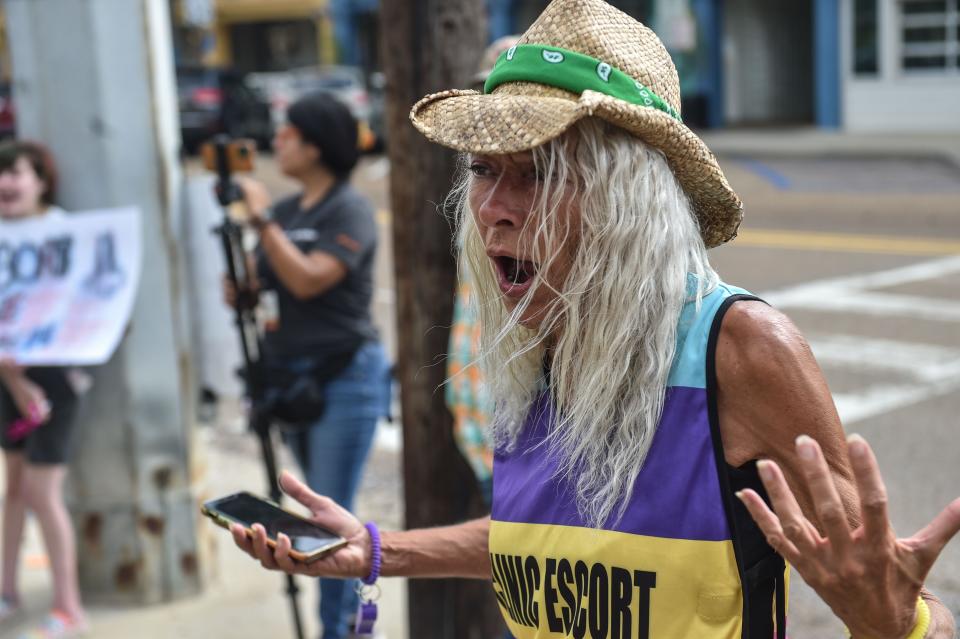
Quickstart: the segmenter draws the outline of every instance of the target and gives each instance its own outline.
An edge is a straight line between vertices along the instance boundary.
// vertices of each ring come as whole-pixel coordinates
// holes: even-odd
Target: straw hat
[[[703,142],[680,119],[679,79],[674,65],[662,43],[650,29],[601,0],[554,0],[520,39],[517,45],[502,53],[487,81],[484,91],[451,90],[426,96],[413,107],[410,116],[415,127],[433,142],[461,151],[484,154],[504,154],[526,151],[556,138],[581,118],[592,116],[607,120],[663,152],[680,184],[691,199],[705,243],[709,249],[734,238],[742,217],[742,203],[725,178],[715,158]]]

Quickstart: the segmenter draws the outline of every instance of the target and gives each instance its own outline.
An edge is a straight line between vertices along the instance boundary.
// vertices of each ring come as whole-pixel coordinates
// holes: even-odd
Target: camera
[[[227,175],[240,172],[251,172],[254,167],[254,162],[257,148],[255,141],[248,139],[230,139],[225,136],[219,136],[201,146],[201,153],[205,169],[220,174],[226,173]]]

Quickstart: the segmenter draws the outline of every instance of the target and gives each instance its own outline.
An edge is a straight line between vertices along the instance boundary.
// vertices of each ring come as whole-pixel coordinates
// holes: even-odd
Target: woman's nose
[[[502,182],[497,182],[482,199],[476,213],[482,225],[488,227],[510,227],[518,229],[522,226],[527,210],[521,197],[511,188]]]

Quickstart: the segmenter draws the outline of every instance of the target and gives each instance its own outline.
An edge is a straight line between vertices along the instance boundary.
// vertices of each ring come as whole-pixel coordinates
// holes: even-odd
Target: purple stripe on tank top
[[[697,388],[672,387],[668,389],[661,421],[645,464],[636,481],[630,504],[619,522],[609,521],[601,528],[625,533],[679,539],[718,541],[730,539],[730,533],[723,508],[708,419],[706,390]],[[495,456],[494,473],[493,519],[506,522],[563,525],[584,527],[585,523],[577,511],[571,487],[567,481],[555,481],[558,462],[548,451],[543,439],[553,415],[545,393],[535,402],[515,451]]]

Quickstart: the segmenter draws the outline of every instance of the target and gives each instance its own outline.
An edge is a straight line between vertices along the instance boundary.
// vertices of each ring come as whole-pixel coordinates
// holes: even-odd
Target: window
[[[853,59],[853,72],[858,75],[876,75],[879,69],[878,34],[878,11],[877,0],[855,0],[853,6],[853,40],[854,44]]]
[[[901,13],[902,67],[906,72],[960,72],[960,0],[900,0]]]

